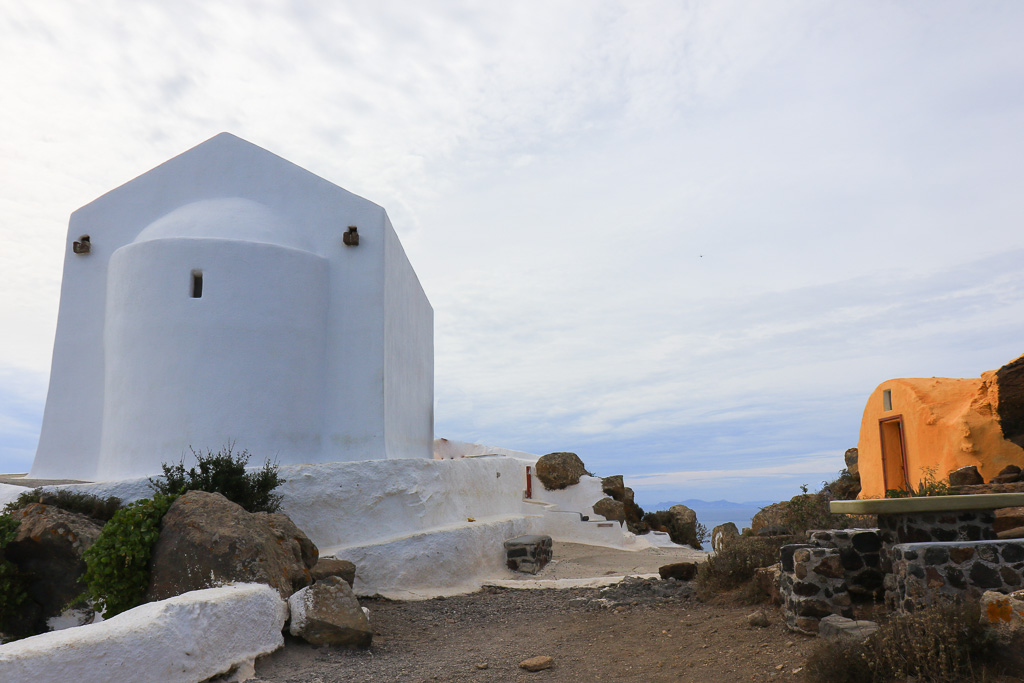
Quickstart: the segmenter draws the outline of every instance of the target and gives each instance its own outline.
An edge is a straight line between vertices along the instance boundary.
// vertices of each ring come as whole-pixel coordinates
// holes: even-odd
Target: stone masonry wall
[[[780,582],[780,591],[783,601],[783,613],[787,625],[791,630],[808,634],[817,634],[820,619],[831,614],[838,614],[845,617],[852,617],[851,599],[845,579],[845,572],[838,548],[823,548],[808,544],[784,545],[780,552],[782,572]]]
[[[883,574],[881,570],[881,552],[882,542],[878,528],[855,528],[853,529],[813,530],[808,532],[808,542],[816,547],[838,548],[841,563],[845,572],[845,580],[852,599],[861,601],[880,600],[883,596]]]
[[[886,601],[889,608],[912,612],[917,607],[932,604],[938,596],[954,597],[966,594],[979,599],[987,589],[1008,594],[1024,587],[1024,540],[896,544],[890,549],[893,568],[891,576],[892,590],[886,590]]]
[[[884,594],[886,603],[892,610],[903,602],[893,567],[892,550],[895,545],[906,544],[960,542],[969,542],[995,539],[993,510],[971,510],[969,511],[933,512],[910,514],[906,513],[878,516],[881,541],[880,563],[884,578]]]

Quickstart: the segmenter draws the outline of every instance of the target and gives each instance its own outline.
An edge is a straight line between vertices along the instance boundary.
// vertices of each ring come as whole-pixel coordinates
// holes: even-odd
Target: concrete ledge
[[[840,514],[895,514],[913,512],[936,512],[966,510],[984,510],[1008,507],[1024,506],[1024,493],[1001,493],[994,494],[960,495],[883,499],[868,499],[830,502],[830,512]]]
[[[256,656],[274,651],[283,645],[282,629],[287,616],[287,606],[275,590],[263,584],[237,584],[191,592],[162,601],[142,605],[103,622],[44,634],[0,646],[0,681],[71,681],[78,683],[149,680],[164,683],[193,683],[238,668],[239,672],[250,672]]]

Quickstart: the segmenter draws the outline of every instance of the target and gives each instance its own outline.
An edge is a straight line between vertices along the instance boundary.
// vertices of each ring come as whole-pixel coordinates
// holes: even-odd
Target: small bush
[[[21,613],[22,606],[28,601],[27,576],[19,570],[15,564],[4,558],[4,549],[16,537],[20,523],[9,515],[0,515],[0,632],[10,637],[19,637],[32,634],[26,633],[21,633],[16,623]]]
[[[699,588],[712,592],[722,592],[732,590],[750,582],[758,568],[768,567],[779,562],[779,553],[781,546],[794,541],[791,537],[784,536],[764,537],[740,536],[732,540],[720,551],[708,557],[707,561],[699,565],[696,581]]]
[[[916,491],[912,486],[905,489],[890,489],[886,491],[885,496],[887,498],[924,497],[950,495],[951,491],[947,482],[943,480],[937,481],[935,478],[937,467],[922,467],[922,476]]]
[[[122,499],[112,496],[104,499],[91,494],[63,489],[52,491],[44,491],[40,487],[20,494],[16,499],[5,506],[3,512],[8,513],[26,507],[31,504],[38,503],[49,505],[71,512],[80,513],[102,522],[108,521],[122,506]]]
[[[97,540],[83,555],[87,568],[81,580],[87,588],[80,599],[92,602],[95,609],[102,611],[105,619],[139,605],[144,598],[150,579],[149,562],[153,547],[159,537],[160,520],[177,497],[156,493],[152,499],[139,500],[118,511],[104,526]]]
[[[823,482],[822,490],[810,494],[806,485],[801,486],[802,492],[788,501],[784,506],[780,523],[788,532],[796,534],[815,529],[842,529],[858,527],[877,527],[877,517],[873,515],[857,515],[837,514],[830,512],[830,501],[840,498],[836,491],[846,496],[851,490],[851,485],[855,482],[859,491],[859,483],[844,468],[838,478],[832,482]]]
[[[822,490],[826,490],[830,493],[833,500],[855,500],[861,491],[861,483],[859,477],[855,477],[845,468],[840,470],[838,478],[831,482],[825,484]]]
[[[274,512],[279,509],[282,497],[271,492],[285,481],[278,476],[278,467],[267,460],[262,469],[252,472],[246,472],[246,466],[251,456],[246,449],[236,455],[232,451],[231,443],[216,454],[208,450],[206,455],[192,450],[198,466],[185,470],[184,460],[174,465],[163,464],[164,480],[149,479],[151,490],[166,495],[179,495],[192,490],[220,493],[250,512]]]
[[[977,602],[968,601],[957,603],[951,602],[920,610],[914,613],[895,616],[864,641],[841,638],[820,641],[805,665],[809,680],[833,683],[878,683],[913,679],[923,681],[955,681],[970,680],[973,672],[984,667],[984,659],[992,653],[994,643],[980,619],[980,609]]]

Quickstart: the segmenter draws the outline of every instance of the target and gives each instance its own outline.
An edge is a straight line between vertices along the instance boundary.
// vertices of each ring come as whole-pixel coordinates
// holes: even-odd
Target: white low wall
[[[511,577],[504,563],[503,541],[521,534],[547,534],[556,541],[584,543],[636,551],[653,545],[647,538],[634,536],[615,522],[609,523],[591,510],[594,503],[603,497],[600,478],[584,476],[579,483],[562,490],[547,491],[534,474],[531,500],[524,499],[527,467],[533,467],[536,461],[497,454],[441,459],[404,459],[280,466],[279,474],[286,482],[276,491],[284,496],[281,508],[318,547],[322,555],[351,560],[357,565],[356,593],[397,595],[412,592],[423,596],[472,591],[487,580]],[[128,501],[152,495],[145,478],[102,483],[58,487],[86,491],[103,497],[114,495]]]
[[[186,593],[166,600],[142,605],[100,623],[47,633],[0,646],[0,681],[20,681],[94,683],[149,680],[164,683],[194,683],[238,667],[238,672],[251,674],[255,657],[274,651],[283,645],[282,629],[287,617],[287,605],[275,590],[263,584],[237,584]]]

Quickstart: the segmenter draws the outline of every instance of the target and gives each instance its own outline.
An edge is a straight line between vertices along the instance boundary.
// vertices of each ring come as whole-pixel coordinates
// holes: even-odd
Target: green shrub
[[[750,582],[758,568],[768,567],[779,562],[780,558],[779,552],[782,545],[794,542],[793,537],[783,536],[758,537],[754,536],[740,536],[729,541],[723,549],[708,557],[707,561],[699,565],[696,581],[699,588],[703,590],[717,593],[732,590]]]
[[[845,469],[840,472],[840,477],[832,482],[823,482],[822,490],[810,494],[806,485],[801,486],[802,493],[790,499],[782,512],[781,526],[791,533],[802,533],[812,529],[842,529],[858,527],[877,527],[877,517],[873,515],[859,515],[835,514],[830,511],[830,502],[838,498],[836,491],[846,494],[850,492],[851,483],[856,481]]]
[[[950,495],[949,485],[945,480],[936,481],[935,476],[937,469],[936,467],[922,467],[922,474],[917,490],[910,486],[906,489],[890,489],[886,491],[885,496],[887,498],[924,497]]]
[[[0,632],[10,637],[20,637],[27,634],[20,633],[15,622],[21,614],[21,609],[28,600],[27,587],[28,583],[27,576],[13,563],[4,557],[4,549],[16,537],[20,523],[10,515],[4,514],[0,516]]]
[[[920,610],[914,613],[895,616],[864,641],[845,638],[821,640],[806,663],[806,674],[810,680],[832,683],[878,683],[913,679],[921,681],[954,681],[973,680],[973,674],[984,668],[984,661],[993,651],[994,643],[980,619],[980,609],[977,602],[968,601],[957,603],[951,602]]]
[[[855,500],[861,491],[861,483],[859,477],[855,477],[844,467],[839,473],[837,479],[824,485],[823,491],[827,489],[830,493],[833,500]]]
[[[71,512],[80,513],[102,522],[107,522],[122,505],[121,499],[113,496],[104,499],[91,494],[63,489],[52,491],[44,491],[40,487],[20,494],[16,499],[5,506],[3,512],[8,513],[26,507],[31,504],[38,503],[49,505]]]
[[[118,511],[104,526],[97,540],[83,555],[87,568],[81,580],[87,588],[80,598],[92,602],[95,609],[102,611],[104,618],[109,618],[141,603],[148,587],[150,575],[149,561],[160,530],[160,520],[177,497],[156,493],[152,499],[139,500]]]
[[[185,469],[184,460],[174,465],[163,464],[164,480],[149,479],[149,484],[153,491],[166,495],[178,495],[193,490],[219,493],[251,512],[276,512],[280,506],[282,497],[271,492],[285,481],[278,476],[278,467],[267,460],[262,469],[246,473],[246,466],[251,456],[247,450],[234,454],[230,444],[216,454],[208,450],[206,455],[192,450],[198,466]]]

